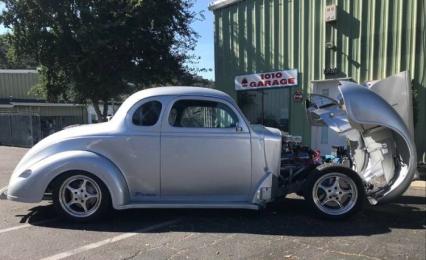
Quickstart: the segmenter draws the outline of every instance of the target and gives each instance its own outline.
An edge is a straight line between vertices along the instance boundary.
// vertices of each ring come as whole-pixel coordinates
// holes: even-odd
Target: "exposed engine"
[[[351,168],[352,166],[352,162],[349,148],[342,146],[333,146],[334,151],[330,154],[322,155],[319,150],[314,150],[307,146],[303,146],[303,141],[301,136],[294,136],[283,132],[282,135],[282,144],[280,180],[280,185],[287,187],[292,191],[296,191],[300,189],[300,186],[306,178],[308,174],[312,172],[312,170],[322,164],[336,164]]]
[[[321,164],[322,160],[319,151],[315,151],[308,147],[303,145],[303,141],[301,136],[294,136],[283,132],[282,135],[282,144],[281,163],[280,180],[279,185],[282,187],[286,187],[286,193],[293,192],[300,190],[300,186],[306,178],[306,174],[310,172],[316,167]]]

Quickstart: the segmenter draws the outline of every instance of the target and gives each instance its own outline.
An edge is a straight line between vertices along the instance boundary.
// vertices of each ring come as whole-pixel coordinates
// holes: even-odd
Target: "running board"
[[[150,203],[135,203],[119,206],[115,208],[119,210],[124,209],[129,209],[148,208],[157,209],[164,208],[183,209],[187,208],[192,209],[196,208],[205,209],[245,209],[256,210],[260,209],[260,205],[251,204],[223,203],[224,204],[208,203],[163,203],[154,202]]]

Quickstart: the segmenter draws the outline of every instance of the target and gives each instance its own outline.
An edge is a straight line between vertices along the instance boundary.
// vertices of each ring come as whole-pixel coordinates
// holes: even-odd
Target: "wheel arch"
[[[71,172],[85,172],[93,175],[100,179],[105,185],[109,191],[113,208],[118,208],[129,203],[129,189],[125,177],[115,164],[105,157],[96,153],[88,151],[66,151],[51,156],[29,167],[31,174],[25,178],[17,178],[15,186],[18,194],[20,194],[16,200],[26,202],[37,202],[41,201],[47,189],[52,185],[54,180],[59,176]],[[25,192],[20,192],[24,189],[28,190]]]

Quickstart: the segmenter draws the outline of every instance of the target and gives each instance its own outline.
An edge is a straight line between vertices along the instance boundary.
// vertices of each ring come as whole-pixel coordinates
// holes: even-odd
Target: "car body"
[[[280,164],[281,135],[280,131],[259,126],[252,128],[234,102],[228,95],[213,89],[186,87],[165,87],[145,90],[137,93],[128,98],[109,122],[70,128],[49,136],[37,144],[25,155],[17,166],[11,178],[8,191],[8,199],[25,202],[37,202],[41,200],[49,184],[55,177],[64,172],[75,170],[90,172],[100,178],[110,190],[113,208],[120,209],[138,207],[175,207],[179,206],[257,208],[260,200],[269,200],[271,195],[259,194],[263,187],[271,187],[271,176],[279,174]],[[168,117],[172,104],[180,100],[197,100],[218,102],[228,107],[238,118],[238,125],[230,128],[207,128],[173,127],[169,125]],[[153,100],[163,103],[158,122],[151,126],[137,126],[132,121],[132,116],[140,106]]]
[[[35,203],[53,193],[55,203],[62,206],[81,202],[85,210],[87,197],[93,197],[98,193],[108,194],[103,200],[109,200],[114,209],[142,208],[235,208],[258,209],[270,202],[291,192],[304,193],[311,177],[318,171],[317,164],[301,165],[294,171],[281,166],[282,136],[280,130],[263,126],[250,124],[231,97],[224,93],[213,89],[190,87],[158,87],[137,92],[128,98],[109,122],[73,127],[54,134],[42,140],[23,157],[12,174],[7,191],[7,199],[15,201]],[[334,168],[320,173],[329,179],[313,179],[310,188],[319,187],[333,178],[329,185],[345,195],[350,187],[357,190],[348,196],[354,205],[366,195],[374,202],[397,196],[403,192],[412,178],[415,158],[415,151],[409,131],[396,112],[381,97],[365,87],[343,82],[340,88],[345,106],[334,100],[328,99],[327,107],[315,102],[324,99],[313,96],[307,107],[308,114],[313,124],[322,125],[327,124],[338,132],[347,136],[351,141],[356,160],[355,169],[358,174],[349,169]],[[385,153],[384,143],[388,149],[396,144],[404,147],[401,152]],[[326,194],[335,202],[340,194],[330,191]],[[369,113],[370,109],[381,109],[381,115],[375,117]],[[327,212],[320,210],[327,215],[342,215],[348,211]],[[373,107],[359,105],[358,99],[367,100]],[[319,206],[316,192],[306,192],[313,195],[312,202]],[[344,188],[339,187],[339,179],[347,179]],[[375,186],[376,179],[385,176],[384,182]],[[70,214],[75,218],[83,218],[89,215]],[[402,159],[396,165],[396,154]],[[365,129],[372,130],[365,137]],[[74,204],[69,211],[77,208]],[[87,184],[87,189],[80,188]]]

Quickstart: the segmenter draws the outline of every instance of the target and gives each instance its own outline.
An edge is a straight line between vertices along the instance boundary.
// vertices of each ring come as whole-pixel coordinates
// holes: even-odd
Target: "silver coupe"
[[[139,91],[128,98],[109,122],[69,128],[49,136],[30,149],[16,167],[11,177],[8,187],[3,196],[12,201],[35,203],[48,198],[53,200],[53,204],[60,214],[74,221],[89,221],[101,216],[111,207],[117,210],[136,208],[231,208],[258,209],[290,193],[298,193],[304,197],[315,214],[335,219],[347,217],[360,209],[365,199],[374,204],[394,198],[406,190],[412,180],[415,170],[416,154],[412,136],[408,127],[397,111],[374,89],[343,81],[339,87],[342,96],[337,100],[313,94],[307,102],[308,116],[313,125],[326,125],[348,138],[353,162],[350,166],[319,164],[309,159],[303,164],[283,165],[282,149],[283,139],[280,130],[259,125],[251,125],[230,96],[218,90],[192,87],[161,87]]]

